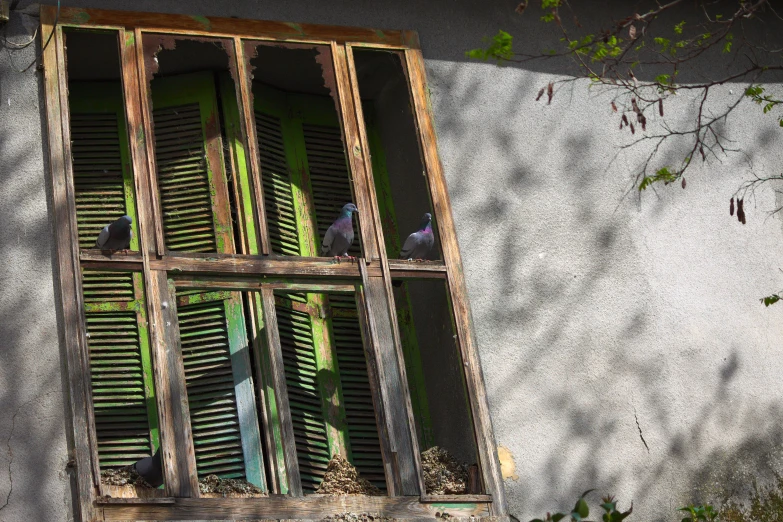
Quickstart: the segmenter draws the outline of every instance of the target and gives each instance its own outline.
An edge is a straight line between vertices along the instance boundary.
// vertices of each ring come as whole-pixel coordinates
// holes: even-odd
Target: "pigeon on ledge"
[[[434,245],[434,237],[431,225],[431,213],[425,213],[420,224],[418,231],[411,233],[405,241],[400,254],[400,259],[405,259],[410,260],[414,259],[419,260],[425,260]]]
[[[134,467],[137,473],[151,486],[156,488],[163,484],[162,466],[159,448],[153,456],[143,458],[135,463]]]
[[[321,248],[321,255],[327,257],[333,257],[337,258],[346,256],[354,238],[354,234],[352,220],[352,214],[359,211],[353,203],[349,203],[344,205],[339,216],[328,229],[324,237]]]
[[[130,216],[125,215],[121,217],[114,222],[104,227],[99,234],[95,247],[104,250],[127,250],[130,246],[132,236],[132,232],[131,228],[132,220]]]

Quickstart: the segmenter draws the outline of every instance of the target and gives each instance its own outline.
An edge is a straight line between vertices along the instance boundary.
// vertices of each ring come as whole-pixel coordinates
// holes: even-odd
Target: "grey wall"
[[[763,189],[750,203],[746,227],[729,218],[726,204],[748,170],[747,158],[737,156],[691,171],[686,191],[676,186],[625,196],[631,185],[629,174],[644,155],[624,156],[610,165],[617,143],[627,141],[607,103],[580,83],[560,91],[551,106],[533,102],[538,89],[566,69],[546,62],[526,68],[502,68],[464,61],[463,53],[502,26],[514,31],[522,44],[539,40],[540,23],[512,15],[516,0],[489,3],[480,0],[365,2],[248,1],[73,0],[72,5],[419,30],[424,51],[441,152],[451,195],[494,426],[508,476],[506,483],[512,512],[522,521],[571,504],[578,493],[591,487],[618,495],[624,507],[633,499],[636,520],[676,520],[675,508],[690,500],[709,500],[771,469],[781,470],[781,343],[783,305],[765,309],[757,299],[781,288],[781,220],[765,213],[776,206],[774,192]],[[2,520],[66,520],[71,516],[66,461],[66,423],[56,310],[39,72],[15,73],[5,50],[0,55],[0,247],[4,268],[0,274],[0,337],[3,341],[0,387],[0,503]],[[757,172],[779,173],[783,155],[775,119],[758,117],[759,108],[749,105],[733,118],[727,134],[746,148]],[[14,42],[24,41],[32,31],[16,14],[6,33]],[[683,119],[694,106],[685,95],[668,113]],[[9,53],[18,67],[33,59],[33,47]],[[715,94],[736,92],[740,85],[726,85]]]

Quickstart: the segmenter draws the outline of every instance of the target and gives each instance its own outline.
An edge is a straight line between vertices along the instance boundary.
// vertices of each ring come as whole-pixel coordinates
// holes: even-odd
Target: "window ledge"
[[[419,498],[422,503],[492,503],[492,495],[476,494],[467,494],[465,495],[423,495]]]

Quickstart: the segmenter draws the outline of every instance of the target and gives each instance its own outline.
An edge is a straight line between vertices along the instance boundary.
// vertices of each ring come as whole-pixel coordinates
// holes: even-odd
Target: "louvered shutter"
[[[172,251],[234,253],[227,180],[223,155],[214,80],[211,74],[197,73],[171,77],[157,78],[152,81],[153,116],[155,140],[155,155],[164,240],[167,249]]]
[[[151,357],[146,325],[141,273],[83,270],[83,287],[90,359],[91,388],[97,439],[99,463],[101,469],[131,465],[141,458],[150,455],[158,445],[158,424],[155,403]]]
[[[303,492],[313,493],[323,479],[331,455],[322,405],[322,397],[317,378],[318,369],[310,315],[303,311],[294,309],[292,303],[307,304],[307,297],[303,294],[288,294],[286,299],[276,299],[277,322],[285,371],[287,389]]]
[[[224,292],[200,293],[192,292],[179,292],[177,312],[197,469],[199,478],[214,474],[222,478],[240,478],[264,488],[264,473],[259,430],[241,298],[239,294]]]
[[[376,419],[365,354],[355,300],[352,295],[338,294],[329,294],[329,300],[331,311],[331,329],[339,370],[352,462],[363,477],[369,480],[382,491],[386,490],[384,468]]]
[[[107,225],[126,214],[132,217],[134,237],[131,246],[132,251],[138,249],[138,236],[133,179],[130,164],[127,131],[124,114],[121,85],[117,82],[70,82],[69,87],[69,98],[74,186],[79,245],[83,249],[94,248],[99,233]]]

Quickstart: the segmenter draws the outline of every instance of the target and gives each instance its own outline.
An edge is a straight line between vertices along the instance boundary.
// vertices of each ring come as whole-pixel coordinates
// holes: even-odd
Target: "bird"
[[[411,233],[405,241],[400,254],[400,259],[415,260],[425,260],[434,245],[434,237],[431,224],[432,217],[430,213],[425,213],[420,223],[419,228],[416,232]]]
[[[339,257],[347,256],[347,253],[353,241],[354,237],[352,218],[352,214],[359,211],[353,203],[348,203],[342,207],[340,214],[327,231],[323,239],[321,249],[321,255],[327,257],[333,257],[339,260]]]
[[[139,475],[151,486],[156,488],[163,484],[162,465],[160,455],[160,447],[152,457],[145,457],[141,459],[134,464],[134,468]]]
[[[114,222],[104,227],[101,231],[96,242],[96,248],[103,250],[127,250],[130,246],[132,235],[131,225],[133,220],[130,216],[125,215],[121,217]]]

